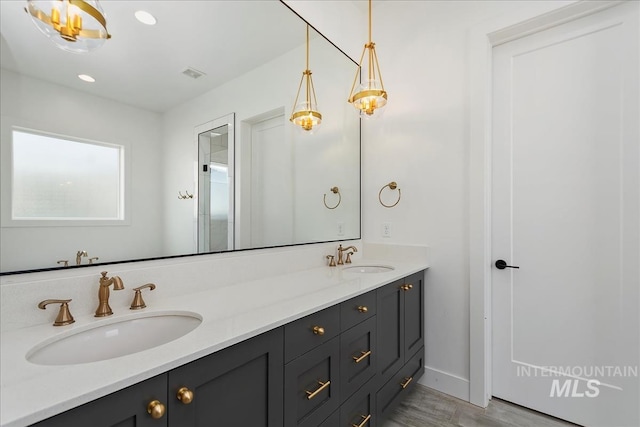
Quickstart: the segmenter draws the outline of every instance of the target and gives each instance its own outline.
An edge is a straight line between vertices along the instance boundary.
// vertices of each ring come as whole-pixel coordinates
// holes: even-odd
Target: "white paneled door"
[[[639,3],[632,0],[493,48],[492,235],[492,395],[584,426],[640,426],[640,341],[640,249],[640,190],[639,33],[638,29]],[[497,268],[495,263],[501,259],[505,268]]]

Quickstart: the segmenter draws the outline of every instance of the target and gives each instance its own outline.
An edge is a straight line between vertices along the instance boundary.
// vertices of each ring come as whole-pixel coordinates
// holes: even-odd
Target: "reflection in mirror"
[[[177,1],[122,1],[103,2],[112,38],[91,54],[71,54],[52,45],[33,25],[21,1],[0,1],[0,114],[0,185],[1,193],[0,274],[58,267],[58,260],[70,260],[68,269],[77,266],[76,253],[87,252],[78,262],[86,266],[90,258],[98,264],[213,252],[360,238],[360,120],[346,100],[356,64],[317,32],[309,31],[310,64],[323,124],[313,136],[295,131],[288,118],[305,63],[307,24],[280,1],[243,2],[210,0],[190,2],[187,8]],[[74,141],[99,141],[106,146],[122,147],[122,210],[124,219],[119,222],[65,226],[46,224],[11,224],[12,172],[12,131],[25,128],[41,134],[63,135]],[[228,127],[228,162],[212,156],[208,160],[208,192],[200,188],[202,165],[199,152],[198,135],[225,125],[199,126],[233,114]],[[337,185],[343,201],[331,211],[323,203],[324,194]],[[155,27],[145,26],[132,19],[137,10],[146,10],[158,18]],[[90,84],[77,78],[81,74],[91,75],[96,81]],[[195,197],[179,199],[176,195],[185,191]],[[197,79],[186,69],[202,72]],[[218,143],[210,134],[209,148]],[[176,32],[175,27],[193,30]]]
[[[233,114],[227,118],[219,119],[202,126],[209,129],[198,133],[198,172],[198,253],[218,252],[234,249],[233,204],[234,195],[233,186],[234,166],[232,153],[234,148]]]

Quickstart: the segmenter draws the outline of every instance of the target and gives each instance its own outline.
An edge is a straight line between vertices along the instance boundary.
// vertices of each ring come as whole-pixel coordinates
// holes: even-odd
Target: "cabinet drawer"
[[[285,366],[285,382],[284,386],[285,398],[284,410],[286,427],[307,427],[316,426],[338,408],[340,404],[339,365],[340,341],[337,337],[329,341],[292,361]]]
[[[376,314],[376,292],[372,291],[351,299],[340,304],[341,316],[341,330],[344,331],[373,316]]]
[[[378,419],[386,419],[397,405],[415,385],[417,381],[424,373],[424,346],[388,381],[378,392],[376,398],[377,409],[379,414]]]
[[[330,340],[338,335],[340,331],[340,313],[339,306],[336,305],[285,325],[285,362],[288,362],[314,348]]]
[[[335,426],[346,427],[360,426],[365,427],[374,427],[377,425],[376,402],[376,398],[374,388],[374,381],[370,381],[359,390],[340,407],[340,424],[335,424]]]
[[[340,338],[341,344],[341,357],[340,366],[341,390],[342,400],[346,399],[376,374],[376,363],[377,357],[376,334],[376,319],[373,317],[342,333]]]

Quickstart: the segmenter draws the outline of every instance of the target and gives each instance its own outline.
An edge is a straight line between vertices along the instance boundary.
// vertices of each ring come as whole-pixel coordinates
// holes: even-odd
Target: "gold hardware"
[[[68,262],[70,261],[66,260],[59,260],[58,259],[57,264],[63,264],[64,267],[68,267]]]
[[[312,328],[314,334],[321,336],[325,334],[325,329],[322,327],[318,326],[314,326],[313,329]]]
[[[159,419],[163,417],[165,413],[166,408],[164,404],[163,404],[158,400],[154,400],[149,403],[147,407],[147,411],[151,416],[154,419]]]
[[[327,255],[326,257],[329,261],[329,265],[330,267],[334,267],[336,266],[335,257],[332,255]]]
[[[413,379],[412,377],[405,377],[405,382],[400,384],[402,388],[402,389],[406,389],[406,387],[410,384]]]
[[[336,195],[337,193],[339,198],[337,203],[335,206],[331,207],[327,205],[326,200],[326,192],[324,195],[323,202],[326,208],[331,209],[335,209],[340,205],[341,201],[341,195],[338,187],[333,187],[329,190]]]
[[[375,44],[371,39],[372,27],[371,0],[369,0],[369,40],[364,47],[353,82],[348,101],[363,114],[367,116],[373,115],[376,109],[384,107],[387,102],[387,93],[384,88],[377,55],[375,49]],[[359,79],[364,57],[368,49],[368,79],[363,79],[366,83],[361,85],[360,91],[354,94],[354,90]]]
[[[362,313],[367,313],[368,311],[368,307],[366,306],[359,306],[358,305],[357,310]]]
[[[317,100],[314,86],[312,78],[312,73],[309,67],[309,25],[306,26],[306,68],[303,72],[293,106],[290,121],[305,131],[312,131],[314,127],[320,126],[322,120],[322,114],[317,111]],[[298,104],[298,100],[301,92],[303,83],[306,83],[305,94],[305,100]]]
[[[354,246],[349,246],[345,248],[344,249],[340,243],[338,250],[338,258],[337,265],[344,265],[343,257],[343,253],[348,251],[351,250],[354,252],[358,252],[357,248]],[[348,257],[349,261],[348,263],[350,263],[350,257]]]
[[[352,254],[353,256],[353,252],[348,252],[345,260],[345,264],[350,264],[352,263],[351,256]]]
[[[95,313],[95,317],[101,317],[108,316],[113,314],[111,307],[109,305],[109,286],[113,285],[114,290],[120,290],[124,289],[124,285],[120,277],[116,276],[109,278],[106,271],[101,272],[101,276],[99,280],[99,305]]]
[[[399,202],[401,198],[401,192],[400,188],[397,187],[397,183],[392,181],[388,184],[384,186],[380,189],[378,197],[379,197],[379,201],[383,206],[387,208],[391,208],[397,205]],[[395,203],[388,205],[383,202],[381,197],[382,191],[387,187],[388,187],[392,190],[398,190],[398,197]]]
[[[194,397],[194,393],[186,387],[181,387],[177,392],[177,399],[183,403],[184,404],[189,404],[193,401]]]
[[[132,289],[135,291],[134,298],[129,309],[133,310],[142,309],[146,307],[146,305],[142,297],[141,292],[142,289],[149,288],[151,292],[153,290],[156,288],[156,285],[152,283],[149,283],[142,286]]]
[[[359,424],[353,424],[352,422],[352,427],[364,427],[369,420],[371,419],[371,415],[370,414],[366,416],[365,415],[361,415],[361,418],[363,418],[363,421]]]
[[[46,305],[60,303],[60,308],[58,314],[52,326],[62,326],[74,323],[75,321],[69,310],[68,303],[72,301],[71,299],[63,300],[50,299],[42,301],[38,304],[38,308],[45,310]]]
[[[330,381],[328,380],[325,382],[317,381],[320,386],[319,388],[312,392],[308,391],[304,391],[307,395],[307,399],[309,400],[313,399],[316,395],[322,391],[330,385]]]
[[[371,355],[371,350],[369,350],[365,352],[363,351],[359,357],[355,356],[352,356],[353,359],[356,364],[360,363],[361,362],[365,359]]]
[[[99,260],[99,257],[91,257],[93,258],[89,258],[88,261],[90,265],[94,263],[92,262],[95,261]]]
[[[190,194],[186,189],[185,192],[187,194],[183,195],[179,190],[178,193],[178,199],[184,200],[185,199],[191,199],[195,196],[192,194]]]
[[[411,284],[404,284],[400,286],[400,290],[401,289],[405,291],[411,290],[413,287],[413,285]]]
[[[87,251],[77,251],[76,260],[76,265],[81,265],[81,258],[84,257],[88,257],[88,255]]]

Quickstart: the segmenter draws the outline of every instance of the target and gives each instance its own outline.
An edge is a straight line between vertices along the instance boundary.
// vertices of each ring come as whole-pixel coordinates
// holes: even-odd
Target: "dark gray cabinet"
[[[168,372],[168,421],[170,426],[191,426],[195,427],[214,426],[235,427],[248,426],[280,427],[283,423],[283,391],[282,387],[283,365],[283,332],[281,327]],[[194,397],[187,404],[179,399],[186,388]]]
[[[238,426],[265,427],[376,427],[387,416],[424,373],[424,272],[420,272],[315,313],[140,383],[35,424],[39,427],[87,426],[98,427],[234,427]],[[160,417],[154,418],[148,411],[154,407]]]
[[[37,427],[61,427],[80,426],[103,427],[167,427],[167,418],[165,414],[157,419],[152,418],[148,412],[149,405],[164,405],[166,411],[167,393],[167,373],[157,376],[58,415],[33,425]]]

